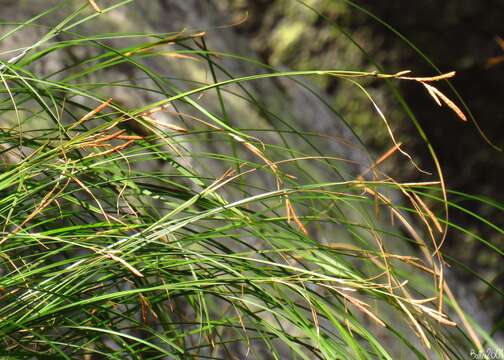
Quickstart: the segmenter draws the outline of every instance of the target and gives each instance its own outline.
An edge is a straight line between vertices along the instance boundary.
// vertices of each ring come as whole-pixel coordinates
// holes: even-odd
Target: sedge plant
[[[415,183],[389,177],[380,167],[393,156],[419,167],[394,136],[385,113],[361,81],[416,82],[439,104],[451,108],[461,120],[467,120],[463,111],[438,86],[455,73],[420,77],[408,71],[393,72],[320,69],[305,71],[279,71],[248,56],[213,50],[206,45],[213,31],[188,30],[170,33],[91,33],[83,26],[102,21],[131,1],[118,1],[105,8],[96,0],[57,5],[24,22],[4,24],[2,40],[33,27],[44,33],[34,44],[4,51],[0,67],[1,108],[0,153],[0,257],[0,354],[6,358],[217,359],[233,358],[326,359],[467,358],[468,350],[494,345],[491,332],[486,332],[460,304],[445,274],[446,263],[455,264],[443,256],[443,242],[449,232],[460,231],[503,256],[503,251],[481,236],[449,221],[449,208],[465,209],[453,198],[469,198],[502,209],[502,205],[482,198],[448,191],[440,170]],[[256,88],[279,80],[310,94],[342,125],[344,121],[309,81],[317,77],[333,77],[342,82],[350,82],[390,133],[391,149],[379,156],[368,153],[355,137],[351,140],[307,130],[277,109],[266,106],[269,95]],[[155,61],[189,67],[190,71],[161,73]],[[236,74],[229,70],[229,62],[244,63],[256,72]],[[66,60],[42,72],[37,64],[60,55]],[[475,213],[473,217],[502,235],[503,230]],[[117,69],[128,69],[131,76],[119,79],[108,76]],[[291,100],[276,93],[275,101],[288,107]],[[45,19],[55,16],[62,18],[48,27]],[[497,295],[504,293],[489,282],[485,282]],[[305,123],[318,121],[315,115]]]

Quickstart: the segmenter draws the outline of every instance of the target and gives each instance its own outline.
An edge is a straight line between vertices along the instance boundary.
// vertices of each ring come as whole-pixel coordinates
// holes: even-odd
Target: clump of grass
[[[9,122],[1,131],[0,215],[2,220],[0,282],[1,354],[17,357],[75,358],[97,356],[112,358],[342,358],[394,358],[400,349],[410,357],[427,358],[436,353],[444,357],[465,358],[470,347],[482,348],[481,337],[486,336],[460,307],[445,278],[441,243],[452,225],[445,214],[450,204],[442,178],[407,184],[380,172],[380,164],[398,153],[413,161],[389,131],[393,142],[391,150],[369,163],[357,163],[345,154],[326,153],[327,135],[302,131],[279,113],[272,113],[261,100],[247,85],[279,78],[311,90],[304,80],[314,76],[332,76],[352,83],[370,99],[370,105],[388,128],[387,117],[359,81],[362,77],[420,82],[438,104],[445,103],[464,120],[465,116],[455,103],[431,84],[454,74],[431,77],[409,77],[405,71],[393,74],[339,70],[274,71],[249,58],[208,50],[203,32],[80,35],[78,26],[114,10],[121,2],[107,8],[90,1],[95,13],[85,4],[49,30],[40,41],[1,63],[2,118]],[[207,80],[169,77],[148,65],[152,59],[189,61],[208,71]],[[44,58],[75,47],[94,50],[50,73],[36,73],[36,64]],[[257,74],[231,77],[219,59],[255,63]],[[133,69],[136,75],[127,81],[99,81],[121,65]],[[112,97],[112,88],[120,88],[143,103],[134,107]],[[267,124],[257,128],[242,116],[252,115]],[[251,110],[247,115],[232,109],[236,101]],[[131,42],[121,49],[109,45],[118,38]],[[34,25],[31,19],[17,26],[19,30]]]

